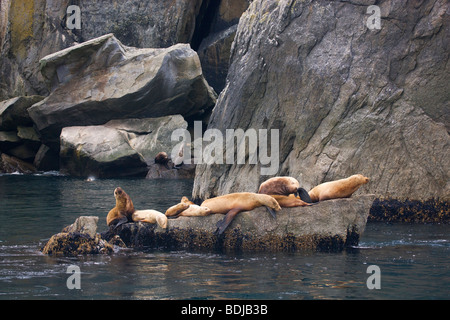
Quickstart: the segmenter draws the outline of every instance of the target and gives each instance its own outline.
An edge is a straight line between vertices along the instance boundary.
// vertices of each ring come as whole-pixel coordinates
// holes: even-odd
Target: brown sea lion
[[[118,187],[114,190],[114,196],[116,200],[116,206],[110,210],[107,216],[107,226],[115,225],[115,228],[120,225],[127,222],[132,221],[132,215],[135,211],[132,200],[124,190]]]
[[[369,182],[369,178],[365,177],[360,174],[356,174],[344,179],[327,182],[320,184],[309,191],[309,195],[312,201],[312,202],[316,202],[326,200],[340,198],[347,198],[351,196],[360,186]]]
[[[283,195],[296,194],[297,190],[300,186],[298,180],[292,177],[282,176],[284,177],[274,177],[267,180],[261,183],[258,193],[262,194],[277,195]]]
[[[304,206],[309,206],[313,204],[309,203],[308,203],[300,199],[301,198],[292,194],[288,196],[282,195],[270,195],[279,203],[280,207],[287,207],[285,208]]]
[[[172,206],[166,210],[165,215],[168,217],[175,217],[179,215],[180,213],[188,208],[189,208],[190,204],[185,202],[181,202],[176,205]]]
[[[132,220],[135,222],[144,222],[153,224],[156,223],[162,228],[167,228],[167,218],[165,214],[156,210],[150,210],[136,210],[132,215]]]
[[[205,200],[201,205],[203,207],[208,207],[212,213],[219,214],[226,214],[225,218],[217,223],[217,228],[216,233],[221,234],[239,212],[252,210],[258,207],[265,206],[275,219],[277,214],[274,212],[282,209],[275,199],[269,195],[245,192],[240,193],[233,193]]]
[[[169,159],[169,158],[166,152],[159,152],[156,156],[154,160],[155,163],[163,165],[168,169],[170,169],[168,165]]]
[[[267,180],[261,184],[258,193],[262,194],[275,195],[281,195],[288,196],[293,193],[295,196],[299,195],[301,200],[305,201],[310,203],[311,201],[307,191],[300,187],[298,180],[292,177],[284,176],[274,177]]]

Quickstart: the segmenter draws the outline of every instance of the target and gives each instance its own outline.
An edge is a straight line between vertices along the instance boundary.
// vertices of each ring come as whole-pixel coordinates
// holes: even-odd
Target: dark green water
[[[192,181],[167,181],[136,179],[86,181],[79,179],[48,175],[35,176],[13,175],[2,175],[0,181],[0,299],[365,299],[450,299],[450,225],[397,224],[369,223],[359,246],[339,253],[308,252],[294,253],[266,253],[234,255],[217,253],[165,252],[154,250],[121,249],[109,256],[97,255],[78,257],[51,257],[40,254],[39,248],[50,237],[81,215],[99,215],[99,231],[106,230],[105,215],[115,204],[113,193],[115,187],[120,186],[131,196],[136,208],[165,211],[167,207],[178,202],[182,195],[191,195]],[[66,283],[69,276],[66,272],[69,265],[77,265],[80,269],[81,289],[68,289]],[[381,289],[368,289],[366,283],[369,276],[366,269],[371,265],[377,265],[380,269]]]

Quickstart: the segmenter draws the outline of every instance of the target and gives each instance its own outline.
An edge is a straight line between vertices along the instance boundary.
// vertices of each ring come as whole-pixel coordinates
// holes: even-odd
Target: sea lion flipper
[[[222,234],[234,218],[240,211],[240,209],[238,208],[233,208],[226,214],[224,219],[223,219],[216,223],[217,229],[214,233],[218,235]]]
[[[113,230],[117,229],[117,227],[128,222],[128,218],[126,217],[122,217],[120,218],[115,220],[116,222],[113,226]]]
[[[266,206],[267,211],[271,214],[274,219],[276,219],[276,211],[271,208]]]
[[[312,203],[313,202],[310,197],[308,192],[303,188],[298,188],[297,191],[300,197],[300,199],[308,203]]]

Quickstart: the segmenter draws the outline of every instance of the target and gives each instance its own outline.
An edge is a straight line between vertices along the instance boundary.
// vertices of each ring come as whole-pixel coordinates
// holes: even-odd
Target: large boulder
[[[368,28],[366,22],[373,11],[367,14],[368,5],[339,1],[296,1],[254,0],[241,18],[233,45],[226,87],[221,93],[211,116],[208,129],[218,129],[224,133],[226,129],[279,129],[279,167],[275,175],[287,175],[296,177],[304,188],[309,189],[322,182],[347,177],[355,173],[363,174],[372,180],[356,193],[372,193],[381,198],[426,200],[431,198],[450,199],[450,126],[449,97],[450,89],[449,38],[447,34],[450,22],[447,0],[415,3],[408,1],[383,1],[378,3],[381,13],[381,29]],[[260,165],[247,164],[243,165],[198,164],[192,197],[201,199],[237,191],[257,191],[261,182],[269,177],[261,175]]]
[[[60,155],[60,171],[65,174],[84,177],[93,176],[104,178],[109,177],[132,176],[146,176],[148,166],[154,163],[154,158],[161,150],[169,154],[178,142],[171,140],[172,131],[187,128],[187,122],[179,115],[157,118],[112,120],[103,125],[95,126],[81,126],[67,127],[62,130],[60,142],[61,146]]]
[[[219,236],[215,234],[217,222],[225,217],[220,214],[214,214],[204,217],[180,217],[168,220],[167,229],[163,229],[155,224],[139,223],[130,223],[124,224],[115,229],[102,233],[102,237],[108,241],[114,236],[119,236],[128,247],[149,247],[172,250],[199,250],[240,251],[248,252],[255,251],[269,251],[274,252],[283,251],[320,250],[338,251],[348,247],[357,245],[361,236],[364,232],[370,208],[374,199],[374,195],[366,195],[357,197],[324,201],[309,207],[284,208],[277,212],[276,220],[263,208],[257,208],[251,211],[239,213],[227,228],[223,234]]]
[[[52,90],[49,96],[29,109],[29,113],[41,135],[44,143],[51,147],[57,147],[62,127],[103,124],[113,119],[158,117],[175,114],[191,116],[200,114],[214,105],[216,96],[204,78],[198,57],[188,44],[178,44],[165,49],[140,49],[123,46],[112,34],[103,36],[69,48],[45,57],[41,61],[41,71]]]

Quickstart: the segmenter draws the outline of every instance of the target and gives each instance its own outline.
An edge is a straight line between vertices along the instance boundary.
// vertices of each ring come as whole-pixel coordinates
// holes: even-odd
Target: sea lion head
[[[212,213],[211,209],[207,207],[203,206],[198,206],[198,210],[203,212],[203,214],[207,215]]]
[[[154,159],[155,163],[162,164],[164,165],[168,163],[169,159],[169,158],[166,152],[159,152]]]
[[[122,188],[118,187],[114,190],[114,195],[116,199],[119,198],[123,197],[125,194],[124,190]]]
[[[116,206],[121,213],[128,215],[132,214],[135,211],[133,203],[131,199],[127,193],[122,189],[122,188],[118,187],[114,190],[114,194],[116,201]]]
[[[365,184],[369,182],[370,180],[370,179],[366,177],[361,174],[357,174],[353,176],[355,180],[356,180],[361,184]]]

